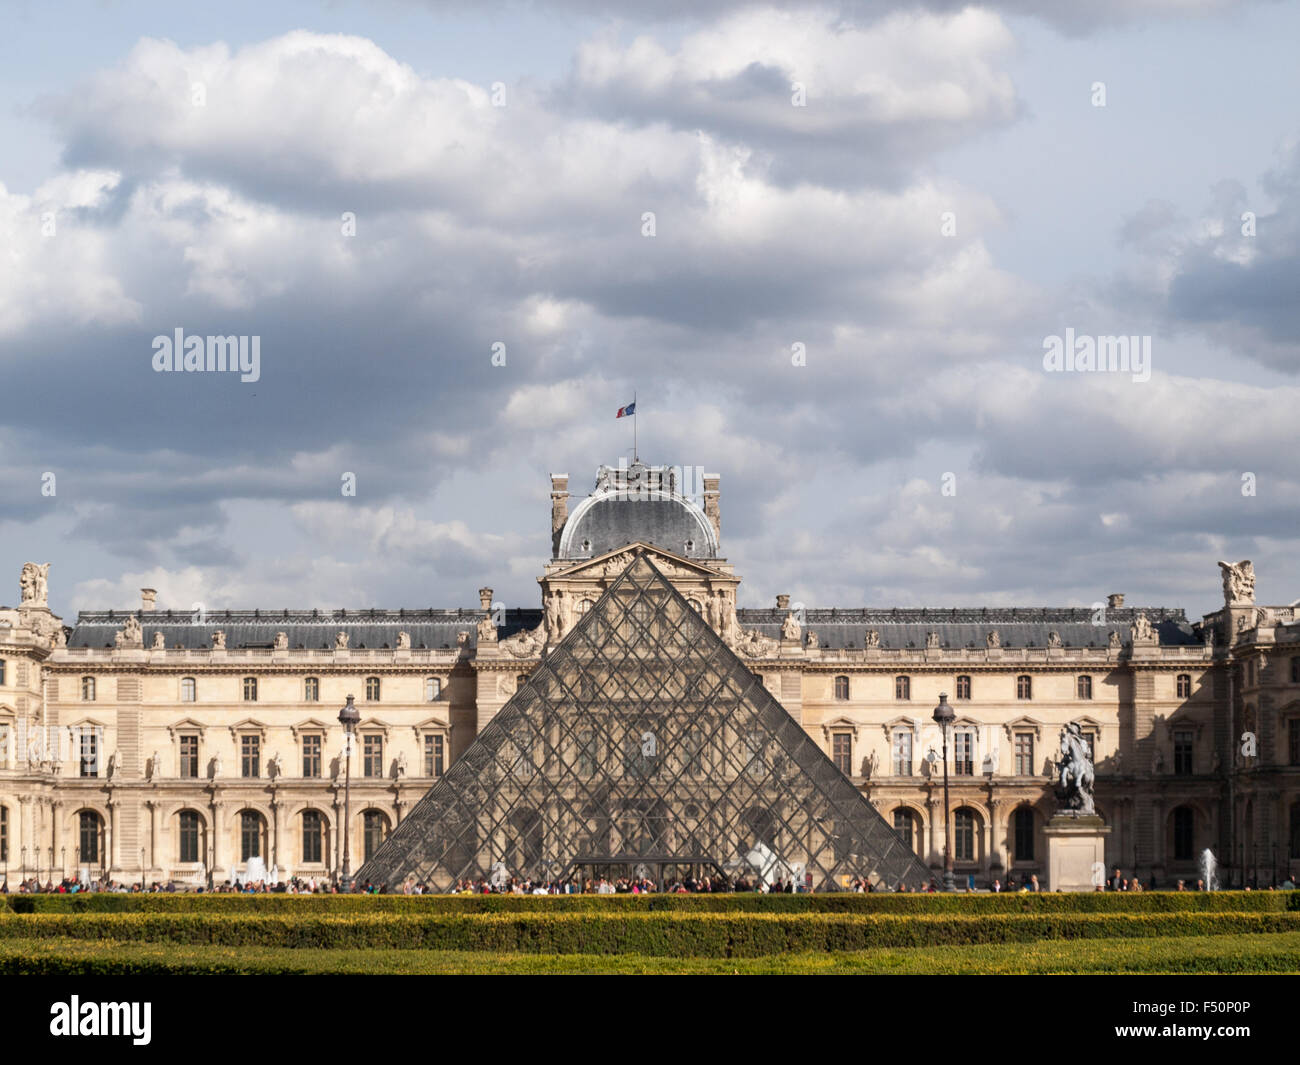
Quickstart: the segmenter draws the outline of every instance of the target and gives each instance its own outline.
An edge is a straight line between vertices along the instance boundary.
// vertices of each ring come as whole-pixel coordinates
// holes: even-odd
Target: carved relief
[[[212,650],[226,650],[226,635],[224,631],[218,631],[211,634],[212,646]]]
[[[880,634],[878,630],[871,629],[866,632],[864,640],[864,647],[869,648],[878,648],[880,645]]]

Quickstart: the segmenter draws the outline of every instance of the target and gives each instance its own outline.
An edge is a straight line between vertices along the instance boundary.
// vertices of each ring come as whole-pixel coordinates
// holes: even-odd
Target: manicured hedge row
[[[925,894],[828,894],[770,895],[752,894],[601,896],[432,895],[428,896],[165,894],[8,895],[9,908],[18,913],[236,913],[243,914],[498,913],[541,912],[623,913],[670,912],[699,913],[851,913],[920,914],[1228,912],[1267,912],[1300,911],[1300,892],[1148,892],[1130,893],[929,895]]]
[[[0,921],[0,938],[66,937],[80,939],[333,949],[411,949],[597,954],[634,953],[658,956],[749,956],[798,951],[847,951],[871,948],[951,945],[1065,939],[1117,938],[1284,932],[1300,930],[1300,913],[1223,913],[910,915],[662,913],[532,913],[508,914],[371,914],[351,917],[307,915],[149,914],[14,915]]]

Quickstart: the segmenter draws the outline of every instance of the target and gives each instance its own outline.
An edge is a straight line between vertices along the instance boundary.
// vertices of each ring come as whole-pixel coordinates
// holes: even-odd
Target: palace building
[[[721,550],[720,478],[706,475],[694,494],[678,469],[634,464],[600,468],[594,488],[572,506],[567,475],[552,475],[551,558],[540,568],[540,607],[501,611],[483,586],[477,608],[308,611],[267,608],[193,613],[158,609],[148,588],[137,610],[85,610],[68,626],[47,607],[47,564],[23,566],[18,607],[0,609],[0,858],[6,878],[108,877],[124,882],[220,883],[255,859],[281,876],[334,877],[340,872],[346,777],[352,870],[375,859],[388,836],[443,841],[420,870],[441,888],[460,871],[500,864],[513,876],[639,856],[653,863],[726,861],[750,847],[798,856],[819,887],[842,886],[852,868],[874,861],[884,882],[942,868],[946,815],[958,879],[1047,878],[1045,826],[1055,812],[1054,775],[1062,728],[1077,723],[1092,751],[1108,866],[1164,887],[1196,875],[1201,851],[1212,849],[1228,882],[1265,884],[1300,871],[1300,622],[1294,606],[1257,606],[1251,563],[1222,564],[1224,607],[1193,622],[1178,608],[1129,606],[1115,593],[1104,608],[805,608],[777,594],[770,609],[736,607],[740,576]],[[950,809],[943,810],[942,738],[931,712],[944,692],[957,714],[949,735]],[[526,810],[512,798],[486,830],[464,830],[506,787],[538,797]],[[351,694],[361,715],[347,773],[340,709]],[[610,732],[608,707],[638,699],[635,733]]]

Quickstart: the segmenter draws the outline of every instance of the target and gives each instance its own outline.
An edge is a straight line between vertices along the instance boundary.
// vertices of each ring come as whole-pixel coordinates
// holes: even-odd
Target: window
[[[0,685],[4,685],[5,681],[5,660],[0,659]]]
[[[242,735],[240,741],[241,777],[250,778],[260,777],[260,736],[254,735]]]
[[[956,731],[953,736],[954,741],[953,756],[954,764],[953,769],[954,775],[973,775],[974,759],[974,733],[969,731]]]
[[[254,677],[245,677],[243,680],[243,701],[257,701],[258,696],[257,687],[257,679]]]
[[[98,730],[93,727],[84,727],[79,730],[80,734],[79,747],[79,777],[98,777]]]
[[[684,754],[686,770],[691,776],[701,776],[704,772],[704,740],[702,730],[698,727],[691,727],[684,736]]]
[[[1300,656],[1290,658],[1290,675],[1292,683],[1300,683]],[[0,661],[0,683],[3,683],[3,663]]]
[[[751,778],[762,779],[766,773],[765,751],[766,734],[759,730],[752,730],[746,734],[746,738],[749,755],[746,771]]]
[[[594,605],[594,601],[587,599],[583,599],[578,604],[576,610],[577,615],[581,616],[587,613]],[[699,604],[696,600],[691,600],[692,607],[698,612],[700,608]]]
[[[198,813],[192,810],[182,810],[178,818],[178,857],[181,862],[198,862],[202,860],[200,856],[201,821]]]
[[[894,733],[893,744],[893,771],[896,776],[912,776],[913,736],[911,730],[900,730]]]
[[[1088,754],[1088,760],[1095,765],[1096,761],[1096,733],[1088,729],[1081,729],[1081,737],[1086,747]]]
[[[379,677],[366,677],[366,701],[372,702],[376,702],[380,700],[381,683]]]
[[[1081,700],[1091,700],[1093,697],[1093,677],[1085,675],[1079,675],[1076,680],[1076,697]]]
[[[379,849],[387,835],[387,820],[381,812],[374,810],[366,810],[363,817],[364,860],[369,861]]]
[[[263,820],[259,814],[254,811],[244,810],[241,814],[241,862],[247,863],[251,858],[262,856],[262,834]]]
[[[1015,810],[1013,821],[1014,847],[1014,860],[1018,862],[1032,862],[1035,857],[1035,820],[1033,808],[1026,806],[1021,806]]]
[[[323,845],[323,818],[320,812],[313,810],[307,810],[302,813],[302,862],[307,863],[322,863]]]
[[[849,696],[849,677],[842,675],[834,677],[834,697],[838,700],[848,700]]]
[[[363,736],[363,777],[383,777],[383,736],[374,734]]]
[[[971,693],[972,689],[971,678],[969,675],[959,675],[956,679],[956,698],[959,700],[968,700],[972,697]]]
[[[192,779],[199,777],[199,736],[195,734],[182,734],[179,738],[180,751],[179,768],[179,777]]]
[[[1035,776],[1034,759],[1034,734],[1030,732],[1017,732],[1014,739],[1015,776]]]
[[[181,679],[181,702],[192,703],[196,701],[196,680],[192,677],[186,677]]]
[[[1293,718],[1288,723],[1288,731],[1289,765],[1300,765],[1300,719]]]
[[[593,730],[589,728],[581,730],[578,736],[579,745],[578,752],[578,775],[587,778],[595,773],[596,757],[595,735]]]
[[[1194,857],[1194,814],[1191,808],[1184,806],[1179,806],[1173,812],[1173,842],[1174,860],[1179,861],[1191,861]]]
[[[1290,806],[1290,846],[1289,851],[1291,859],[1300,859],[1300,801]]]
[[[1189,730],[1176,730],[1173,737],[1174,749],[1173,765],[1175,775],[1190,775],[1193,771],[1193,733]]]
[[[101,821],[97,813],[90,811],[82,811],[79,815],[79,859],[81,863],[94,863],[99,861],[100,849],[99,845]]]
[[[898,676],[895,680],[895,698],[899,700],[910,700],[910,677],[906,676]]]
[[[1023,700],[1027,700],[1032,698],[1032,678],[1028,675],[1021,675],[1017,677],[1017,698]]]
[[[852,734],[847,732],[837,732],[832,735],[833,759],[837,767],[846,776],[852,776]]]
[[[430,677],[425,679],[425,701],[432,702],[440,698],[442,687],[441,679],[436,677]]]
[[[972,862],[976,860],[975,838],[976,816],[971,809],[964,807],[957,810],[954,817],[954,841],[953,846],[955,861]]]
[[[96,696],[95,687],[95,678],[91,677],[83,677],[81,680],[81,697],[82,701],[95,701]]]
[[[1178,674],[1176,682],[1176,694],[1178,698],[1186,699],[1191,697],[1191,678],[1189,674]]]
[[[0,862],[8,862],[9,854],[9,837],[8,808],[0,805]],[[2,683],[2,668],[0,668],[0,683]]]
[[[893,819],[893,826],[895,831],[910,850],[915,851],[915,841],[914,818],[911,812],[903,808],[894,810]]]
[[[516,689],[517,689],[523,686],[527,683],[528,678],[526,674],[521,674],[516,676]]]
[[[306,677],[304,680],[304,701],[315,702],[319,702],[319,678],[315,677]]]
[[[320,778],[322,774],[322,736],[318,734],[304,734],[302,738],[302,750],[303,760],[302,777],[307,778]]]
[[[442,777],[444,770],[444,737],[439,734],[431,734],[424,737],[424,776],[429,777]]]

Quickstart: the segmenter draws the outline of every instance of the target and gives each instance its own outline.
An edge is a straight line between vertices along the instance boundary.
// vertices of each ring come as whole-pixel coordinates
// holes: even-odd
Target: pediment
[[[551,573],[545,580],[613,579],[621,574],[640,552],[667,578],[735,579],[697,561],[680,556],[644,542],[635,542],[593,558],[578,561],[568,568]]]

